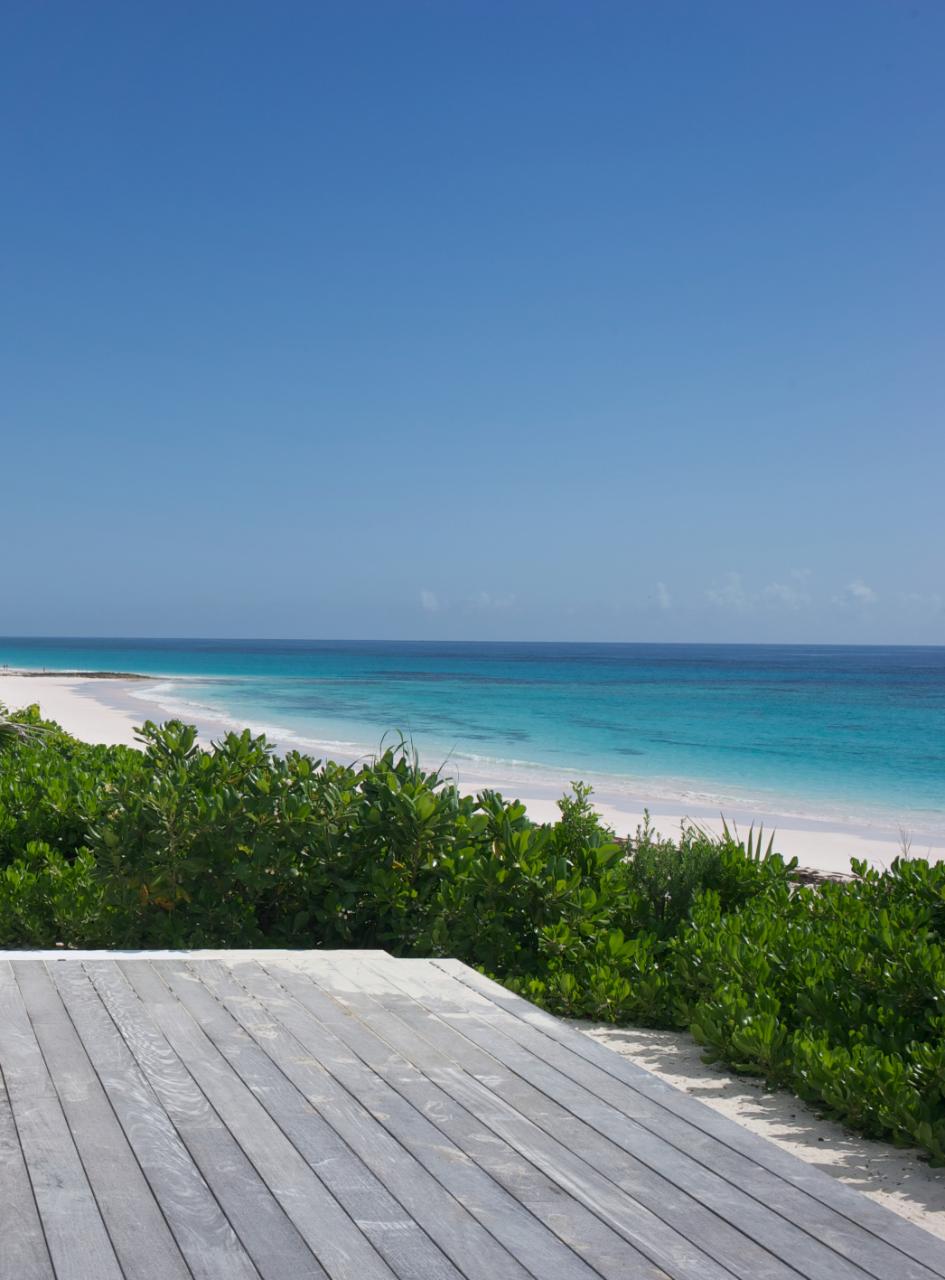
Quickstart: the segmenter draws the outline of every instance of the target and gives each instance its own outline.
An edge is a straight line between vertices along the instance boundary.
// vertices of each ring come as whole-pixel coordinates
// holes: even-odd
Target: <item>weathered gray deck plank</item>
[[[554,1229],[603,1274],[624,1275],[632,1260],[642,1276],[649,1269],[685,1280],[709,1280],[734,1274],[596,1172],[566,1151],[557,1152],[530,1120],[514,1112],[505,1100],[471,1079],[408,1028],[399,1036],[396,1019],[361,992],[361,983],[376,990],[383,977],[366,973],[355,960],[343,967],[320,963],[317,978],[321,993],[310,981],[291,974],[283,964],[265,965],[274,977],[352,1047],[369,1067],[386,1080],[534,1212],[545,1216]],[[555,1168],[555,1155],[563,1156],[564,1170]],[[329,993],[343,1009],[333,1009]]]
[[[319,1276],[313,1260],[262,1179],[150,1017],[116,964],[92,961],[84,965],[90,983],[83,985],[79,974],[66,975],[61,982],[70,984],[78,1012],[85,1000],[89,1035],[108,1033],[100,1014],[111,1020],[122,1041],[112,1041],[122,1054],[130,1054],[136,1079],[147,1082],[144,1096],[154,1101],[137,1142],[149,1177],[163,1199],[172,1226],[177,1232],[192,1269],[223,1278],[235,1275],[274,1280],[292,1280],[294,1267],[301,1267],[301,1276]],[[120,1066],[110,1064],[109,1083],[119,1103],[124,1102],[128,1090]],[[132,1111],[128,1123],[142,1123]]]
[[[190,1280],[191,1275],[105,1092],[46,967],[41,961],[14,961],[13,968],[33,1028],[116,1253],[127,1280],[150,1280],[156,1272],[170,1280]]]
[[[310,1056],[330,1078],[357,1099],[363,1109],[398,1143],[400,1161],[407,1155],[425,1168],[486,1229],[477,1233],[475,1249],[463,1255],[465,1269],[522,1280],[530,1274],[541,1280],[555,1280],[559,1275],[589,1280],[593,1274],[552,1233],[548,1232],[458,1149],[447,1142],[431,1121],[411,1107],[379,1075],[367,1068],[325,1024],[315,1021],[302,1007],[280,1002],[279,989],[270,983],[266,1008],[272,1008],[305,1053],[279,1053],[277,1061],[322,1108],[326,1102],[316,1091],[320,1081],[302,1077],[306,1057]],[[245,991],[243,1000],[232,1001],[230,1006],[245,1028],[260,1035],[267,1048],[273,1041],[272,1017],[267,1017]],[[234,971],[242,972],[244,966],[234,966]],[[212,986],[212,975],[205,980]]]
[[[0,1071],[0,1280],[55,1280],[52,1264],[46,1244],[3,1076]]]
[[[292,1231],[280,1227],[281,1248],[286,1275],[324,1280],[328,1274],[316,1255],[327,1232],[323,1208],[324,1191],[313,1171],[246,1089],[206,1034],[206,1019],[195,1020],[149,963],[120,964],[127,980],[187,1071],[278,1202]]]
[[[879,1276],[889,1275],[895,1280],[923,1273],[915,1264],[938,1276],[945,1276],[945,1245],[880,1205],[738,1125],[464,965],[447,959],[428,963],[485,998],[487,1016],[500,1019],[504,1031],[526,1047],[535,1059],[552,1063],[575,1081],[585,1083],[602,1098],[634,1103],[634,1117],[667,1142],[701,1154],[702,1159],[744,1185],[749,1192],[760,1193],[806,1231],[852,1257],[867,1256],[866,1269]]]
[[[423,1005],[441,1022],[417,1022],[418,1030],[426,1027],[442,1041],[443,1021],[460,1037],[455,1052],[471,1070],[468,1060],[477,1045],[492,1055],[483,1068],[494,1071],[496,1059],[516,1074],[505,1086],[523,1108],[530,1104],[516,1077],[520,1077],[543,1091],[551,1115],[548,1123],[555,1132],[571,1132],[579,1150],[598,1132],[629,1154],[637,1154],[673,1184],[729,1222],[738,1222],[755,1241],[767,1244],[807,1277],[829,1266],[839,1280],[861,1278],[878,1264],[898,1280],[935,1280],[933,1272],[900,1254],[757,1166],[725,1152],[720,1159],[717,1144],[681,1121],[650,1129],[624,1113],[629,1091],[609,1078],[602,1082],[593,1068],[583,1062],[573,1076],[557,1069],[563,1056],[560,1046],[550,1046],[543,1058],[521,1044],[531,1040],[534,1034],[487,1001],[471,1006],[462,987],[423,961],[406,961],[396,971],[384,966],[406,993],[398,1003],[414,1021]],[[560,1113],[564,1107],[572,1114],[572,1121]],[[574,1128],[573,1116],[583,1128]]]
[[[316,1012],[307,1006],[307,997],[320,998],[306,979],[296,999],[291,987],[297,976],[278,967],[264,977],[239,966],[236,971],[249,989],[305,1045],[316,1035],[323,1044],[329,1029],[337,1036],[341,1053],[356,1052],[364,1065],[390,1084],[424,1117],[435,1124],[459,1151],[476,1158],[464,1132],[447,1122],[446,1111],[449,1101],[438,1093],[419,1103],[398,1086],[398,1081],[411,1067],[405,1060],[397,1063],[384,1044],[372,1037],[384,1062],[380,1068],[360,1041],[360,1035],[371,1036],[367,1028],[357,1028],[355,1021],[324,1001]],[[650,1273],[643,1258],[634,1259],[633,1252],[620,1239],[589,1220],[591,1230],[597,1229],[597,1246],[591,1250],[581,1247],[581,1240],[567,1220],[575,1215],[548,1179],[517,1158],[515,1152],[492,1144],[489,1160],[476,1162],[520,1203],[532,1209],[534,1216],[603,1275],[626,1275],[628,1265],[636,1261],[641,1277]],[[357,1044],[341,1031],[359,1037]],[[285,977],[284,990],[274,984]],[[340,1016],[340,1023],[331,1021],[333,1012]]]
[[[383,952],[0,953],[0,1280],[779,1280],[945,1280],[945,1243],[721,1116],[455,961],[394,960]]]
[[[123,1280],[120,1268],[32,1027],[9,961],[0,959],[0,1062],[53,1267],[58,1280]]]
[[[196,1280],[259,1280],[259,1275],[171,1118],[168,1108],[201,1122],[199,1100],[192,1099],[186,1086],[145,1030],[129,1029],[120,1012],[108,1008],[84,967],[64,961],[52,967],[54,981],[114,1109]],[[91,962],[109,979],[116,975],[113,963]]]
[[[552,1102],[533,1085],[505,1069],[503,1063],[458,1035],[454,1028],[432,1016],[421,1002],[426,993],[413,979],[371,965],[355,968],[344,985],[319,969],[318,980],[400,1052],[424,1063],[426,1074],[495,1133],[539,1164],[542,1169],[614,1226],[639,1238],[651,1257],[673,1267],[680,1276],[702,1277],[711,1273],[713,1263],[746,1280],[796,1280],[800,1272],[675,1185]],[[380,979],[384,995],[367,996]]]
[[[358,1160],[275,1063],[268,1044],[265,1053],[183,963],[156,961],[155,981],[162,979],[168,1000],[150,1006],[184,1062],[211,1096],[220,1114],[283,1202],[286,1211],[318,1253],[328,1275],[361,1278],[412,1273],[419,1279],[454,1280],[459,1275],[378,1179]]]

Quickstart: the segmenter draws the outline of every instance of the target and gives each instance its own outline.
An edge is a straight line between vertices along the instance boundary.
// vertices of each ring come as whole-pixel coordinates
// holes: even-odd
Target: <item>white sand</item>
[[[577,1027],[630,1060],[735,1121],[945,1240],[945,1170],[932,1170],[915,1151],[868,1139],[818,1115],[817,1111],[786,1091],[768,1092],[759,1079],[731,1075],[725,1069],[703,1063],[701,1048],[688,1033],[575,1022]]]
[[[76,737],[88,742],[110,745],[139,745],[134,736],[134,726],[147,716],[136,717],[130,709],[126,712],[94,698],[94,686],[102,682],[96,680],[56,676],[27,676],[0,672],[0,703],[12,711],[35,703],[40,705],[44,717],[55,721]]]

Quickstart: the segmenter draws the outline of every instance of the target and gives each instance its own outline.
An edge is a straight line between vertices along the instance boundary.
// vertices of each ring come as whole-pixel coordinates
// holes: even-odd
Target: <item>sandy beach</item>
[[[12,711],[38,703],[45,718],[53,720],[75,736],[85,741],[110,745],[139,746],[134,734],[135,725],[140,723],[141,717],[136,718],[131,708],[126,712],[94,697],[95,680],[55,675],[27,675],[2,672],[0,676],[0,703]],[[110,681],[114,686],[123,682]]]
[[[119,677],[107,679],[76,675],[0,671],[0,703],[14,709],[38,702],[47,718],[54,719],[75,736],[90,742],[138,746],[134,728],[150,717],[159,722],[170,717],[157,700],[148,702],[148,689],[160,683]],[[911,854],[937,861],[945,858],[945,843],[916,832],[898,832],[853,825],[841,827],[771,812],[728,811],[725,818],[745,832],[752,823],[776,834],[776,848],[787,857],[797,857],[801,866],[832,874],[849,872],[851,857],[864,858],[876,867],[887,867],[901,851],[903,839],[909,841]],[[620,836],[634,832],[648,808],[652,825],[659,831],[672,836],[686,820],[717,831],[722,827],[719,813],[697,805],[675,806],[663,800],[651,805],[645,797],[614,793],[599,785],[593,800],[602,817]],[[490,787],[522,800],[536,821],[555,820],[558,798],[569,789],[572,774],[537,778],[522,771],[499,774],[479,771],[448,760],[444,771],[467,793]],[[235,725],[195,716],[201,739],[207,743]],[[313,754],[325,756],[336,754],[329,745],[313,745]]]

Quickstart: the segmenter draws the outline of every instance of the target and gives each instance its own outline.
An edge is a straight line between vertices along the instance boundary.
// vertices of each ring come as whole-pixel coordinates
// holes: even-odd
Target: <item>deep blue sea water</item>
[[[590,777],[650,798],[695,797],[707,805],[738,802],[806,816],[852,819],[879,813],[922,830],[945,831],[945,648],[709,645],[141,640],[0,639],[0,663],[10,666],[133,671],[164,677],[154,686],[141,686],[140,697],[158,700],[163,712],[263,726],[282,744],[321,747],[344,759],[376,747],[385,732],[410,734],[426,760],[446,759],[493,774],[509,769]],[[156,715],[154,706],[142,701],[142,718]]]

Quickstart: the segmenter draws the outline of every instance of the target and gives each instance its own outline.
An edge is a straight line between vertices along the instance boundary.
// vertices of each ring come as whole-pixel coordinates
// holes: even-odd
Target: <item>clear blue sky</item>
[[[0,37],[0,411],[4,549],[0,562],[0,634],[945,642],[945,77],[945,5],[939,0],[646,0],[477,0],[110,4],[7,2]]]

